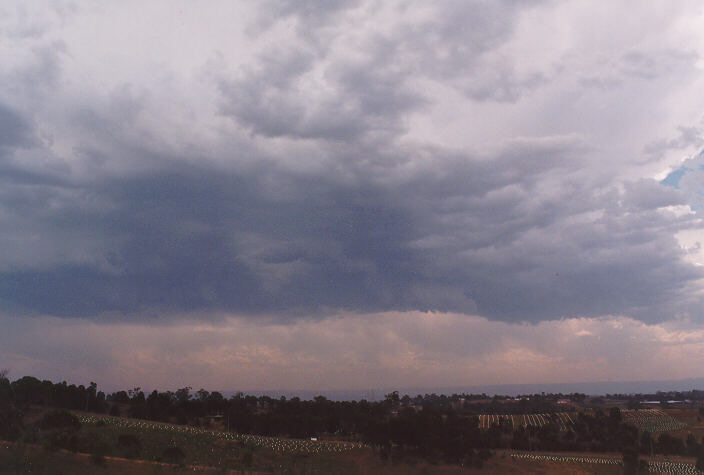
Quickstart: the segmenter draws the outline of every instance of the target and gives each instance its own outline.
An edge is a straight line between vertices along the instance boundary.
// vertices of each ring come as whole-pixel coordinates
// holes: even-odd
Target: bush
[[[700,471],[704,471],[704,450],[699,449],[701,450],[697,457],[695,468]]]
[[[76,434],[72,434],[68,439],[66,448],[70,451],[74,453],[78,452],[80,443],[79,439]]]
[[[181,448],[174,446],[165,449],[162,454],[162,458],[165,462],[175,464],[181,465],[185,459],[185,453]]]
[[[246,451],[248,452],[245,452],[242,458],[242,463],[243,463],[245,467],[249,468],[252,466],[253,462],[253,453],[250,451]]]
[[[95,465],[98,466],[103,467],[106,465],[106,461],[105,456],[99,453],[92,453],[90,457],[91,462]]]
[[[60,449],[68,449],[70,446],[72,441],[71,439],[71,435],[68,431],[62,430],[51,430],[46,436],[43,443],[44,450],[52,451]]]
[[[40,423],[40,427],[43,429],[60,429],[77,430],[81,427],[81,423],[75,415],[63,409],[56,410],[52,410],[44,415]]]
[[[120,434],[118,437],[117,445],[121,448],[124,455],[128,458],[137,458],[141,451],[142,446],[140,441],[135,435],[129,434]]]
[[[0,439],[13,441],[18,439],[21,434],[23,425],[22,421],[23,417],[22,412],[11,406],[8,405],[4,407],[0,407]]]
[[[141,449],[141,444],[139,440],[135,435],[129,434],[120,434],[118,437],[118,446],[120,447],[132,449]]]
[[[0,452],[0,473],[29,473],[34,471],[36,472],[38,467],[32,461],[27,453],[26,448],[23,444],[15,444],[10,446]]]

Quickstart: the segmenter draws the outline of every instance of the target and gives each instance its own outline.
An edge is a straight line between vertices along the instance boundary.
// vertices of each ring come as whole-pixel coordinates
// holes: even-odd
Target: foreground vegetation
[[[697,468],[704,468],[704,448],[701,438],[681,430],[688,425],[677,421],[661,409],[631,410],[570,407],[567,412],[519,413],[519,409],[555,407],[557,397],[538,395],[508,404],[470,395],[401,397],[396,393],[388,394],[383,401],[331,401],[321,396],[308,400],[235,395],[227,399],[219,393],[185,388],[175,392],[153,392],[147,395],[138,388],[106,395],[93,383],[86,387],[41,381],[28,376],[12,382],[0,376],[0,439],[52,451],[91,454],[92,463],[99,465],[111,457],[197,467],[278,472],[307,470],[312,473],[355,473],[360,455],[370,453],[380,464],[428,464],[481,468],[495,453],[512,454],[513,460],[533,460],[596,463],[594,457],[549,455],[542,459],[531,457],[537,451],[556,453],[619,453],[618,463],[625,471],[643,469],[642,457],[658,454],[697,458]],[[6,446],[4,454],[15,458],[12,465],[27,463],[11,446]],[[475,403],[483,407],[503,408],[505,413],[476,414]]]

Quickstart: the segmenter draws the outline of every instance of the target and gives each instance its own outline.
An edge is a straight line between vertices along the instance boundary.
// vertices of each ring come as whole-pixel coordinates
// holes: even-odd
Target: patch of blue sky
[[[683,166],[675,170],[668,174],[666,178],[665,178],[659,183],[679,189],[679,185],[682,178],[688,171],[691,171],[691,169]]]
[[[660,183],[675,188],[680,189],[680,183],[682,179],[686,174],[695,170],[696,169],[704,170],[704,150],[699,152],[698,156],[686,161],[683,165],[669,173]]]

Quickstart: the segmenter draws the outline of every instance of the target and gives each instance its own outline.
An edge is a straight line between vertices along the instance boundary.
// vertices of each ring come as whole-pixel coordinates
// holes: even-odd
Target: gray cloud
[[[221,112],[257,133],[269,137],[286,137],[343,141],[355,140],[367,134],[397,133],[403,129],[403,115],[418,108],[424,102],[421,95],[409,89],[406,83],[407,70],[399,70],[393,60],[393,46],[380,44],[373,53],[361,59],[327,62],[304,50],[277,50],[262,59],[256,70],[248,71],[240,78],[223,80],[220,85],[223,98]],[[316,67],[323,67],[324,84],[318,83]]]
[[[31,129],[28,123],[20,114],[4,105],[0,103],[0,149],[6,149],[26,145],[30,142],[31,133]]]
[[[303,22],[313,26],[321,26],[332,17],[338,13],[347,9],[356,7],[360,2],[356,1],[334,0],[322,3],[311,0],[296,1],[290,0],[269,0],[262,9],[261,16],[276,19],[286,18],[293,16],[300,18]]]
[[[643,172],[635,180],[632,162],[606,164],[610,145],[590,127],[570,129],[560,122],[545,134],[534,125],[545,115],[545,127],[558,122],[549,104],[520,108],[527,92],[549,86],[558,67],[526,67],[505,48],[517,34],[516,26],[525,10],[545,5],[456,2],[414,16],[400,7],[378,12],[368,5],[341,8],[312,4],[273,4],[272,23],[258,33],[275,36],[235,67],[228,63],[209,69],[207,79],[132,84],[124,80],[79,92],[62,90],[60,76],[49,82],[72,107],[64,113],[61,100],[42,109],[0,108],[0,180],[8,185],[0,193],[0,307],[5,313],[114,318],[172,315],[185,312],[205,316],[222,312],[246,315],[322,316],[341,311],[436,310],[482,315],[494,320],[534,322],[571,316],[626,315],[651,322],[691,316],[702,302],[691,289],[704,274],[688,260],[674,235],[702,227],[696,214],[679,212],[691,203],[686,192],[665,187]],[[486,148],[416,139],[419,118],[442,117],[434,88],[455,91],[468,111],[459,122],[469,133],[492,120],[501,138]],[[635,77],[653,82],[667,71],[644,52],[616,59],[629,67],[624,82]],[[308,26],[278,33],[276,21],[294,17]],[[56,75],[75,74],[76,62],[50,68]],[[46,128],[56,135],[56,142],[35,140]],[[576,67],[569,88],[579,83],[583,72]],[[397,20],[386,24],[364,10]],[[67,59],[76,46],[67,39],[65,45]],[[188,100],[191,85],[204,93]],[[44,95],[39,81],[28,90]],[[361,16],[360,33],[349,25]]]
[[[657,209],[682,203],[682,195],[651,180],[629,183],[621,193],[605,184],[567,180],[576,163],[568,160],[573,140],[543,143],[521,143],[488,162],[431,150],[423,168],[403,175],[397,167],[370,168],[366,162],[348,163],[356,179],[350,184],[341,183],[334,172],[303,176],[262,165],[253,170],[225,171],[190,164],[175,157],[153,157],[158,169],[124,177],[107,176],[73,183],[34,185],[23,197],[5,198],[3,205],[16,212],[8,227],[50,238],[10,241],[0,281],[0,295],[5,311],[74,316],[93,316],[107,313],[140,314],[203,310],[255,314],[308,315],[338,310],[436,310],[475,313],[506,320],[537,320],[564,316],[627,313],[655,321],[672,312],[684,286],[702,273],[681,261],[680,250],[671,234],[688,226],[688,220]],[[47,256],[48,262],[30,265],[36,256]],[[27,262],[12,261],[11,256],[26,256]],[[279,196],[279,189],[289,190],[285,200]],[[557,176],[565,177],[558,184],[548,183]],[[81,253],[68,251],[80,243]]]

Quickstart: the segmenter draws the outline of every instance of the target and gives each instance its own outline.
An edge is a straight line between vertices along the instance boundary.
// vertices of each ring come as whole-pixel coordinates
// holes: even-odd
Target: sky
[[[588,1],[331,1],[0,2],[0,366],[13,377],[29,375],[111,388],[188,386],[213,390],[340,389],[666,379],[704,377],[704,28],[704,8],[699,1],[592,2]]]

